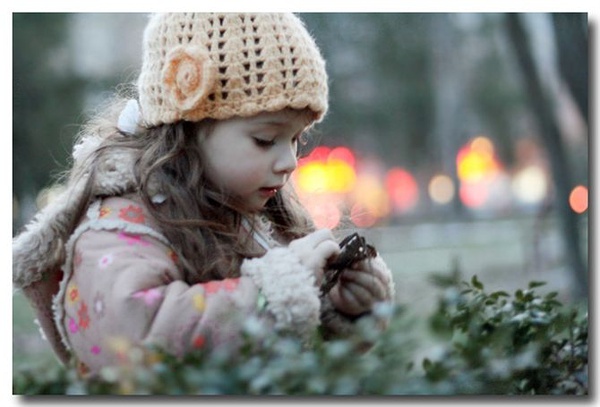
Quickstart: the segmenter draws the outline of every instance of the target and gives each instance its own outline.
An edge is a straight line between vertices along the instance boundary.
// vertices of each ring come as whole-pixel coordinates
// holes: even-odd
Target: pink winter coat
[[[304,266],[294,252],[283,246],[268,249],[263,257],[243,260],[238,278],[198,283],[187,282],[174,251],[167,240],[154,225],[146,209],[137,201],[122,197],[135,186],[127,152],[118,152],[104,163],[108,170],[100,171],[94,186],[95,196],[113,196],[99,199],[90,205],[83,220],[79,221],[73,216],[82,200],[86,179],[76,180],[49,206],[39,213],[23,232],[13,240],[13,282],[16,288],[21,289],[32,305],[44,335],[60,360],[66,364],[74,359],[83,366],[85,371],[96,371],[104,366],[127,360],[127,344],[159,346],[168,352],[178,355],[202,347],[236,346],[240,341],[245,322],[256,320],[267,330],[287,331],[301,338],[308,338],[318,330],[327,338],[348,336],[354,329],[354,320],[337,312],[327,297],[320,297],[312,272]],[[94,148],[95,139],[91,137],[75,148],[74,159]],[[389,282],[390,298],[394,298],[393,282]],[[374,261],[383,262],[379,256]]]

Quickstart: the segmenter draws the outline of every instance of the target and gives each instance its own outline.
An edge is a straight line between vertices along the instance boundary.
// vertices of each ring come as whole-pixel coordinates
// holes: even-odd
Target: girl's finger
[[[370,295],[378,301],[386,299],[387,295],[386,294],[387,292],[385,283],[374,275],[363,271],[348,270],[344,271],[340,277],[341,284],[345,284],[347,282],[356,284],[368,291]]]
[[[360,285],[353,282],[348,282],[340,284],[340,292],[342,295],[347,294],[353,298],[355,302],[363,308],[370,309],[373,304],[375,300],[371,293],[364,287]]]
[[[379,261],[376,261],[379,259],[365,259],[367,260],[360,261],[353,264],[351,268],[353,270],[358,270],[372,274],[386,285],[390,283],[391,279],[391,274],[387,271],[378,266]]]
[[[355,293],[349,290],[342,289],[341,285],[338,289],[338,294],[341,299],[345,304],[345,308],[350,309],[355,313],[359,313],[363,311],[364,306],[361,305],[360,301],[356,298]]]

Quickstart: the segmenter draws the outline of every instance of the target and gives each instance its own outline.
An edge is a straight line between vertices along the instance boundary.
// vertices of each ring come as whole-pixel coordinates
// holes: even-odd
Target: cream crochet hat
[[[152,15],[144,33],[142,71],[137,81],[143,124],[151,126],[183,120],[198,121],[206,118],[225,119],[237,116],[247,117],[263,112],[280,110],[284,108],[309,109],[315,112],[315,120],[320,121],[327,110],[328,87],[324,61],[314,41],[299,18],[292,14],[252,13],[168,13]]]

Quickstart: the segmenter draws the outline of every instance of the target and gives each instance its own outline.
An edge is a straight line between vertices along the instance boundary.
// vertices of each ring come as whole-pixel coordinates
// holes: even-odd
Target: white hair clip
[[[121,112],[118,119],[117,127],[121,132],[132,135],[136,132],[138,126],[140,115],[140,111],[139,106],[137,100],[131,99],[127,101],[125,106]]]

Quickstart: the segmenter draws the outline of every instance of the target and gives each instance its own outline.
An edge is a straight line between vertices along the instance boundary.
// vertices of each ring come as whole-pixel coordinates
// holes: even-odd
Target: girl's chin
[[[257,213],[261,211],[265,208],[268,199],[263,199],[265,200],[258,200],[254,202],[250,201],[246,201],[242,206],[241,204],[241,209],[245,212],[249,214],[253,214]]]
[[[264,209],[268,201],[272,199],[272,197],[263,196],[254,194],[250,196],[242,197],[238,197],[231,201],[232,206],[242,212],[250,214],[258,213]]]

